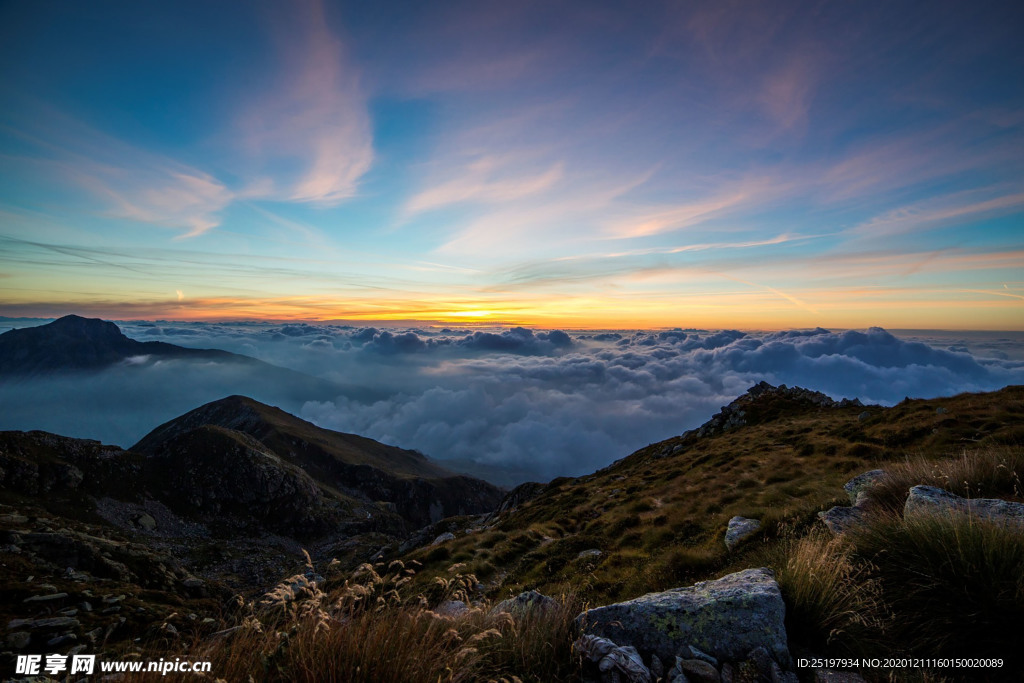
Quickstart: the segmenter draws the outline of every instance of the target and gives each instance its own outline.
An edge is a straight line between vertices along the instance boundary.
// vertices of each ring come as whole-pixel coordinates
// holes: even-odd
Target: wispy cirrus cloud
[[[331,205],[355,195],[360,178],[371,168],[374,157],[371,121],[359,70],[348,56],[345,45],[330,27],[323,0],[303,0],[280,8],[274,18],[275,43],[282,61],[282,68],[269,82],[264,92],[251,100],[238,117],[242,132],[241,146],[262,166],[264,183],[255,182],[253,194],[262,197]],[[298,159],[298,169],[288,173],[282,171]]]
[[[195,237],[220,224],[220,212],[233,201],[235,194],[225,184],[206,172],[167,156],[130,144],[42,103],[32,102],[29,108],[33,116],[11,116],[3,126],[5,132],[23,143],[28,151],[19,155],[4,155],[0,160],[3,165],[18,172],[63,180],[73,186],[84,190],[101,203],[94,210],[102,215],[184,230],[179,236]]]
[[[412,196],[406,205],[405,212],[407,216],[454,204],[469,202],[480,203],[498,203],[514,201],[545,191],[559,182],[564,176],[564,163],[557,161],[545,167],[529,170],[517,168],[511,159],[487,155],[470,160],[461,168],[455,171],[455,177],[442,180]]]

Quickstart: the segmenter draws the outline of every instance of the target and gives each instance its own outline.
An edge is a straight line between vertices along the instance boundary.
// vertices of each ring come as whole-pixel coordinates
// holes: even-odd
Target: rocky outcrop
[[[729,520],[724,541],[728,550],[732,550],[742,542],[757,532],[761,527],[761,523],[759,520],[746,518],[740,516],[736,516]]]
[[[911,488],[904,509],[904,519],[924,515],[939,515],[968,514],[1000,524],[1017,526],[1024,530],[1024,504],[1000,499],[970,499],[961,497],[937,487],[919,485]]]
[[[634,646],[643,656],[657,655],[662,661],[673,661],[681,647],[691,645],[721,661],[743,660],[751,650],[763,646],[777,662],[787,666],[790,660],[784,623],[785,605],[771,569],[762,568],[744,570],[718,579],[659,593],[648,594],[632,600],[593,609],[578,616],[577,621],[583,632],[606,638],[618,644]]]
[[[833,533],[837,535],[841,535],[858,526],[863,522],[865,512],[861,509],[856,507],[835,506],[826,511],[822,511],[818,512],[818,517],[827,528]]]
[[[500,602],[491,609],[490,614],[508,613],[515,616],[525,614],[537,610],[545,612],[556,609],[558,605],[557,601],[534,590],[530,590]]]
[[[494,521],[502,514],[510,512],[514,510],[524,503],[535,498],[547,488],[546,484],[535,482],[526,482],[517,486],[508,493],[501,501],[487,520],[487,523]]]
[[[631,646],[619,646],[607,639],[588,634],[583,636],[574,643],[574,649],[581,655],[586,667],[586,662],[596,666],[600,681],[617,679],[629,683],[651,683],[653,676],[635,648]],[[591,667],[589,678],[595,678]]]
[[[795,405],[807,407],[829,408],[863,407],[859,399],[844,399],[837,401],[822,393],[798,387],[777,386],[761,381],[731,402],[698,428],[683,433],[682,438],[689,438],[713,436],[735,428],[758,423],[773,416],[781,404]]]
[[[887,476],[885,470],[879,469],[875,469],[859,475],[847,482],[843,487],[849,497],[851,504],[857,504],[860,493],[867,493]]]
[[[839,535],[847,532],[863,523],[867,508],[870,504],[871,490],[881,482],[887,476],[884,470],[876,469],[861,474],[848,481],[843,487],[853,505],[852,507],[838,506],[818,513],[818,517],[827,528],[835,534]]]

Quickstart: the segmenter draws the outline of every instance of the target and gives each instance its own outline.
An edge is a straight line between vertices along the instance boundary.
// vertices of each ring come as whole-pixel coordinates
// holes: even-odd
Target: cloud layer
[[[879,328],[836,332],[821,329],[754,334],[731,330],[612,331],[586,334],[518,328],[486,330],[384,328],[301,324],[156,323],[123,323],[126,333],[140,340],[163,340],[194,347],[218,347],[245,354],[358,388],[330,401],[292,401],[287,408],[322,426],[363,435],[423,452],[438,459],[454,458],[527,471],[536,479],[588,473],[645,445],[678,434],[707,420],[713,413],[759,380],[807,387],[840,398],[857,398],[870,403],[893,404],[907,397],[934,397],[968,391],[984,391],[1024,382],[1024,334],[936,333],[931,337],[903,338]],[[80,435],[106,438],[144,432],[173,415],[159,402],[138,401],[140,384],[159,385],[177,409],[197,397],[233,391],[230,378],[218,377],[212,387],[199,371],[179,375],[152,369],[152,376],[135,374],[130,381],[109,377],[73,391],[85,407],[88,392],[101,393],[104,414],[120,416]],[[69,404],[62,407],[70,435],[90,424],[92,408],[76,409]],[[3,428],[27,428],[30,415],[21,410],[18,426],[6,419]],[[0,391],[0,403],[13,406],[17,399]],[[46,428],[61,431],[51,418]]]

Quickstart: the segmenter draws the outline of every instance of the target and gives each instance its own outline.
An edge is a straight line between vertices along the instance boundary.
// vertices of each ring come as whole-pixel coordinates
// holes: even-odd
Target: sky
[[[285,320],[416,321],[571,329],[700,327],[714,329],[870,328],[1022,330],[1024,318],[1024,5],[1006,2],[492,2],[107,2],[2,3],[0,10],[0,316],[49,318],[71,313],[121,320]]]

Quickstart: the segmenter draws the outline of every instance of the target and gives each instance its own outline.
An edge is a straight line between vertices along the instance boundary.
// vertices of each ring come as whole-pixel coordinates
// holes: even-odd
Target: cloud
[[[161,340],[197,348],[223,348],[347,385],[333,400],[304,400],[294,386],[271,392],[258,377],[207,364],[162,364],[103,374],[93,379],[48,380],[0,389],[0,429],[40,428],[128,445],[154,426],[205,401],[233,393],[251,393],[323,426],[422,451],[435,458],[456,458],[528,470],[535,479],[588,473],[640,448],[697,426],[757,381],[803,386],[831,395],[890,405],[908,396],[929,398],[1024,383],[1024,333],[954,332],[902,337],[879,328],[833,332],[823,329],[760,333],[726,330],[611,331],[579,334],[563,330],[391,328],[325,324],[191,323],[121,323],[126,334],[144,340]],[[44,401],[42,396],[59,397],[59,405]],[[54,408],[40,413],[43,402]]]
[[[282,7],[274,18],[277,44],[284,66],[268,90],[253,101],[240,116],[244,147],[255,160],[262,163],[267,176],[252,181],[250,196],[331,205],[354,195],[360,178],[369,170],[373,161],[372,126],[359,71],[348,57],[344,44],[331,30],[322,0],[305,0]],[[289,178],[281,170],[297,158],[305,164]]]
[[[559,181],[564,175],[564,164],[557,161],[548,167],[527,175],[510,175],[502,168],[509,165],[509,160],[499,160],[489,156],[474,160],[458,171],[455,178],[441,181],[413,196],[407,204],[405,211],[407,216],[449,205],[465,202],[506,202],[519,199],[544,191]]]

